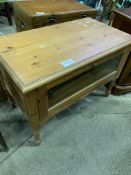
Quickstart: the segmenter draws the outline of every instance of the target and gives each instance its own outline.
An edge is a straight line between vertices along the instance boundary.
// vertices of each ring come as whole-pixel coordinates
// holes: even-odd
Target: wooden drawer
[[[60,0],[56,1],[50,0],[48,0],[48,2],[41,1],[23,2],[14,2],[14,9],[15,19],[16,23],[17,31],[23,31],[35,28],[37,28],[50,25],[64,22],[78,19],[86,17],[90,17],[95,18],[96,14],[96,10],[84,4],[82,5],[78,2],[74,0],[66,0],[68,1]]]
[[[117,66],[121,58],[121,54],[114,58],[110,59],[109,60],[105,62],[105,61],[100,64],[99,63],[94,64],[94,66],[90,69],[62,83],[48,90],[48,94],[49,108],[50,108],[58,103],[63,100],[67,98],[73,94],[89,86],[95,82],[97,83],[97,81],[113,72],[117,70]]]
[[[95,13],[93,12],[88,12],[90,13],[86,12],[80,12],[82,13],[68,14],[54,15],[50,15],[48,18],[44,19],[40,18],[42,17],[33,17],[32,20],[33,28],[37,28],[39,27],[46,26],[54,24],[56,24],[60,23],[74,20],[83,18],[87,17],[91,17],[93,18],[95,17]]]
[[[95,16],[95,14],[89,13],[91,14],[86,13],[82,13],[80,14],[79,12],[79,14],[64,16],[66,15],[57,16],[59,15],[50,15],[48,18],[44,19],[40,18],[42,17],[33,17],[31,22],[28,22],[30,21],[26,19],[21,16],[17,15],[15,15],[15,19],[17,30],[18,31],[22,31],[29,30],[34,28],[38,28],[51,25],[60,23],[74,20],[83,18],[87,17],[91,17],[94,18]]]

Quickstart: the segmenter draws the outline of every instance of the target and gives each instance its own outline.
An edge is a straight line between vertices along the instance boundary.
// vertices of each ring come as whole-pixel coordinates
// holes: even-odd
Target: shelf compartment
[[[96,82],[111,73],[117,70],[117,66],[121,57],[121,55],[119,55],[112,59],[107,61],[99,65],[93,65],[95,66],[91,69],[85,72],[64,82],[48,90],[48,107],[50,108],[58,103],[63,100],[67,98],[77,92],[87,87],[95,82]]]

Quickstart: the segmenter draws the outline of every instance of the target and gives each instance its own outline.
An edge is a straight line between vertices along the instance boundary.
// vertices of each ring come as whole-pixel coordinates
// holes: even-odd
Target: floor
[[[2,34],[6,35],[4,34],[15,33],[16,32],[15,21],[14,23],[14,18],[12,18],[13,20],[13,26],[9,26],[7,18],[3,16],[0,16],[0,35],[4,35]]]
[[[34,146],[31,130],[24,116],[18,108],[13,109],[9,101],[0,103],[0,128],[5,138],[10,149],[7,153],[0,151],[0,175],[73,175],[131,175],[131,93],[120,96],[115,96],[111,95],[108,97],[104,97],[105,91],[104,87],[101,87],[88,96],[80,100],[69,108],[55,116],[44,126],[41,129],[41,137],[42,141],[40,146]],[[6,34],[15,32],[15,27],[9,27],[5,19],[0,17],[0,34]]]

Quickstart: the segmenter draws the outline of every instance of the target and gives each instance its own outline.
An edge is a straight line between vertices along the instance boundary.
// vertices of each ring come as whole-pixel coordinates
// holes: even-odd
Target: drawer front
[[[60,23],[70,21],[79,19],[87,17],[91,17],[93,18],[95,17],[95,13],[91,13],[86,12],[82,13],[70,14],[54,15],[50,15],[49,17],[46,17],[46,20],[44,17],[40,17],[34,16],[32,19],[32,28],[37,28],[45,26],[47,26]]]
[[[65,15],[67,14],[59,15],[50,15],[49,17],[39,16],[34,16],[31,18],[30,16],[30,20],[23,16],[22,15],[21,13],[20,15],[18,14],[19,13],[15,14],[15,18],[16,26],[18,32],[21,31],[29,30],[34,28],[38,28],[51,25],[60,23],[70,21],[79,19],[87,17],[91,17],[93,18],[95,17],[95,13],[89,13],[89,14],[87,12],[83,13],[79,14],[80,13],[73,15],[75,14],[71,14]]]
[[[101,79],[108,75],[117,70],[118,64],[121,58],[121,54],[114,58],[107,61],[97,65],[94,64],[94,65],[91,69],[84,72],[56,86],[48,90],[48,102],[49,108],[55,105],[61,101],[67,98],[77,92],[87,87]]]
[[[61,23],[69,21],[71,21],[79,19],[88,17],[92,17],[92,18],[95,16],[91,15],[90,16],[86,13],[81,13],[83,14],[78,14],[74,16],[72,15],[68,16],[64,16],[63,14],[63,16],[59,16],[53,17],[54,19],[55,20],[51,21],[52,19],[52,17],[49,17],[49,21],[48,19],[47,25],[49,25]]]
[[[87,6],[84,6],[87,8],[82,9],[79,7],[79,3],[78,2],[78,7],[74,9],[68,4],[69,7],[67,7],[66,11],[61,8],[63,4],[61,3],[53,7],[51,8],[49,5],[49,10],[47,4],[46,6],[43,4],[45,11],[46,14],[44,15],[35,15],[38,11],[36,10],[41,10],[35,6],[37,6],[35,3],[34,5],[30,4],[25,5],[21,6],[19,3],[15,2],[14,5],[14,11],[16,23],[17,31],[22,31],[45,26],[55,24],[64,22],[78,19],[86,17],[90,17],[95,18],[96,14],[96,10]],[[42,5],[38,5],[39,8]],[[31,6],[33,8],[33,12],[31,8]],[[29,5],[28,7],[27,9],[27,5]],[[55,3],[57,4],[57,2]]]

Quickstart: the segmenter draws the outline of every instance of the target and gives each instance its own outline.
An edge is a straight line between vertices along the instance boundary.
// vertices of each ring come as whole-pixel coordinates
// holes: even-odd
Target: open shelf
[[[120,55],[112,59],[100,64],[100,65],[95,66],[91,69],[64,82],[48,90],[48,107],[50,108],[58,103],[63,100],[67,98],[77,92],[87,87],[95,82],[96,82],[102,78],[115,71],[116,69],[117,71],[117,66],[121,57],[121,55]]]

